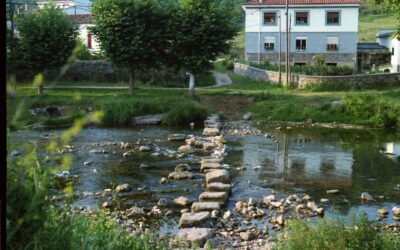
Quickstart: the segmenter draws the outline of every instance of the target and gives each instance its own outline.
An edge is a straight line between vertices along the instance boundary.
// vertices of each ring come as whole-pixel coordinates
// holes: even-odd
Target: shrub
[[[383,98],[377,98],[371,95],[358,95],[352,94],[344,96],[342,106],[344,111],[349,115],[359,119],[363,119],[378,127],[400,127],[400,105],[389,99]]]
[[[151,114],[162,113],[165,106],[160,105],[160,103],[156,100],[147,101],[134,99],[134,100],[127,99],[127,100],[114,101],[105,103],[101,106],[101,110],[104,114],[103,122],[107,125],[128,125],[132,124],[134,116],[137,116]]]
[[[162,122],[165,125],[170,126],[185,125],[189,125],[189,123],[193,122],[196,124],[202,124],[203,122],[209,114],[210,112],[209,110],[196,104],[192,103],[182,103],[182,105],[178,105],[174,107],[167,113]]]
[[[286,230],[289,234],[288,239],[278,244],[276,249],[294,250],[311,249],[383,249],[392,250],[400,248],[400,239],[398,235],[393,234],[386,230],[379,231],[374,228],[371,221],[369,221],[366,214],[363,213],[358,216],[353,216],[350,226],[346,226],[343,221],[336,219],[324,219],[319,221],[314,225],[308,225],[298,220],[290,221]]]

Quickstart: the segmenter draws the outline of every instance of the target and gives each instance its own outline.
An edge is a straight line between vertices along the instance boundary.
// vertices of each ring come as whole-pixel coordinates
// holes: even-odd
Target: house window
[[[91,49],[92,47],[92,37],[90,33],[88,33],[87,36],[87,47]]]
[[[306,48],[307,41],[306,37],[297,37],[296,40],[296,50],[299,51],[305,51],[307,47]]]
[[[275,25],[276,23],[276,12],[264,12],[264,25]]]
[[[338,37],[327,37],[326,44],[326,50],[329,51],[338,51],[339,47],[338,46]]]
[[[330,11],[332,12],[327,12],[327,16],[326,16],[327,18],[326,23],[329,25],[336,25],[340,24],[340,12],[338,11]]]
[[[308,17],[309,13],[305,11],[301,11],[303,12],[297,12],[295,13],[296,17],[296,24],[299,25],[307,25],[308,23]]]
[[[275,39],[275,37],[265,37],[264,43],[264,47],[265,51],[274,51]]]
[[[391,55],[394,56],[394,55],[395,50],[393,46],[391,50]]]

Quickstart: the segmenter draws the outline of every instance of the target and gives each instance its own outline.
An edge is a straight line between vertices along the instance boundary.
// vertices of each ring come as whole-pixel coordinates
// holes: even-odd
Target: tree
[[[135,95],[134,82],[135,70],[142,71],[148,69],[158,68],[162,62],[161,58],[165,57],[168,33],[169,13],[162,8],[156,0],[95,0],[92,9],[94,14],[95,26],[91,29],[100,42],[100,46],[112,63],[118,66],[128,68],[130,73],[129,82],[129,91],[130,95]]]
[[[32,70],[35,74],[40,73],[46,73],[47,70],[59,68],[66,63],[74,48],[77,34],[77,28],[72,22],[69,17],[52,3],[45,5],[43,9],[39,9],[34,13],[31,12],[18,16],[16,20],[17,29],[19,32],[19,42],[18,49],[23,52],[23,64],[25,68]],[[43,95],[43,82],[38,85],[38,91],[39,95]]]
[[[194,75],[208,71],[212,68],[212,61],[221,53],[228,53],[230,46],[229,40],[232,40],[238,30],[236,25],[233,11],[229,7],[219,4],[214,0],[182,0],[178,3],[178,7],[175,16],[175,28],[173,42],[173,47],[171,52],[172,58],[171,62],[187,71],[190,76],[190,83],[189,90],[193,95],[194,87]]]

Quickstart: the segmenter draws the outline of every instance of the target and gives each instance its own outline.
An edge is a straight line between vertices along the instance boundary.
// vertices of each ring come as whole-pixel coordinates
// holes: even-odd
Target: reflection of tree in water
[[[292,159],[291,162],[290,171],[290,175],[296,178],[306,178],[305,175],[305,160],[303,159],[298,158],[296,159]]]
[[[352,183],[353,181],[352,192],[357,196],[362,192],[370,192],[371,195],[383,195],[392,200],[400,200],[400,195],[399,191],[395,189],[396,185],[400,183],[400,162],[387,158],[384,154],[380,153],[378,147],[374,147],[370,144],[361,144],[354,147],[353,154],[354,163],[352,167]]]
[[[335,163],[334,159],[326,158],[322,158],[321,161],[320,167],[320,171],[323,176],[332,174],[332,173],[335,169]]]

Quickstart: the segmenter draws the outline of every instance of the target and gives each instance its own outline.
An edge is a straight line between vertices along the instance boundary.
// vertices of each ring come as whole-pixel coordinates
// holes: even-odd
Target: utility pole
[[[288,11],[289,7],[289,0],[286,0],[286,51],[285,55],[286,59],[286,83],[288,86],[289,82],[289,47],[289,15]]]
[[[279,25],[279,56],[278,60],[279,74],[279,84],[282,84],[282,80],[281,67],[281,13],[279,10],[279,17],[278,15]]]
[[[291,31],[291,17],[292,17],[290,13],[289,15],[289,25],[288,40],[288,46],[290,49],[290,45]],[[289,60],[288,75],[289,76],[288,81],[289,79],[288,83],[288,87],[291,88],[291,76],[290,61],[290,55],[288,56]]]

